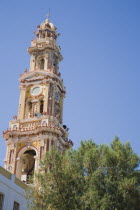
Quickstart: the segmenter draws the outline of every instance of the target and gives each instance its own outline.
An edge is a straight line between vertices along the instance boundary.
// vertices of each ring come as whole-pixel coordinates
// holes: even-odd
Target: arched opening
[[[40,61],[40,69],[44,69],[45,60],[42,58]]]
[[[31,177],[34,173],[35,161],[34,156],[36,156],[36,154],[35,150],[28,150],[24,152],[24,154],[28,160],[25,164],[26,164],[25,172],[27,175],[27,177],[26,182],[29,183],[30,179],[30,175]]]
[[[36,151],[34,149],[30,148],[28,149],[27,147],[23,149],[20,153],[17,159],[18,159],[16,167],[16,173],[17,177],[23,181],[24,182],[29,183],[30,181],[30,177],[34,174],[35,166],[35,158],[34,158],[36,155]]]

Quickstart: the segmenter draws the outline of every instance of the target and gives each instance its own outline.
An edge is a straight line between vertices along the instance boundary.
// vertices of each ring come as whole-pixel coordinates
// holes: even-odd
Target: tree
[[[27,195],[31,198],[32,196],[32,202],[31,209],[44,210],[48,209],[61,210],[95,210],[99,209],[108,210],[136,210],[140,209],[140,194],[139,190],[140,182],[140,172],[138,169],[140,159],[137,154],[133,152],[132,148],[128,142],[124,144],[116,137],[112,142],[110,146],[104,145],[98,145],[91,141],[82,141],[78,150],[70,150],[64,155],[59,152],[52,149],[51,152],[45,154],[44,158],[41,162],[40,172],[33,177],[35,181]]]

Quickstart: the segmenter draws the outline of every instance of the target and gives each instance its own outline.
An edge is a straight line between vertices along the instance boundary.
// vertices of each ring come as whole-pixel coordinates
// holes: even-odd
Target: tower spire
[[[50,7],[49,10],[46,16],[49,21],[50,19],[51,14],[50,11]]]

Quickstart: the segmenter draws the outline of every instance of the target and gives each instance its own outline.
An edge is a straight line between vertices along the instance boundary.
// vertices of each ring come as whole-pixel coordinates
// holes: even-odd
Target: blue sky
[[[0,53],[1,80],[0,85],[1,94],[0,113],[0,133],[8,127],[8,123],[17,112],[19,95],[18,82],[19,75],[27,68],[29,68],[29,56],[27,52],[31,40],[34,36],[33,32],[40,23],[44,21],[49,8],[51,9],[51,21],[58,27],[58,31],[61,35],[58,42],[62,49],[62,54],[64,58],[60,65],[60,71],[64,80],[67,91],[67,95],[64,106],[64,122],[70,129],[70,137],[74,143],[74,148],[78,147],[81,140],[92,139],[98,144],[104,143],[109,144],[117,134],[123,142],[130,141],[134,151],[140,155],[140,58],[140,0],[76,0],[41,0],[19,1],[15,0],[9,1],[5,0],[0,3],[0,25],[1,29],[0,38],[1,42]],[[3,161],[6,149],[5,142],[0,136],[0,165],[3,165]]]

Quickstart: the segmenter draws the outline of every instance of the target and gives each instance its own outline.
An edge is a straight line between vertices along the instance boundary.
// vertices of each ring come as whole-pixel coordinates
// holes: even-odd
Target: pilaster
[[[22,87],[20,93],[19,107],[19,110],[18,119],[24,119],[25,106],[25,102],[26,88],[24,87]]]
[[[49,94],[49,90],[50,86],[49,84],[46,84],[45,88],[44,99],[44,110],[43,111],[47,113],[48,107],[48,103],[49,97],[48,99]]]
[[[35,55],[32,54],[30,60],[30,71],[33,71],[35,68]]]

